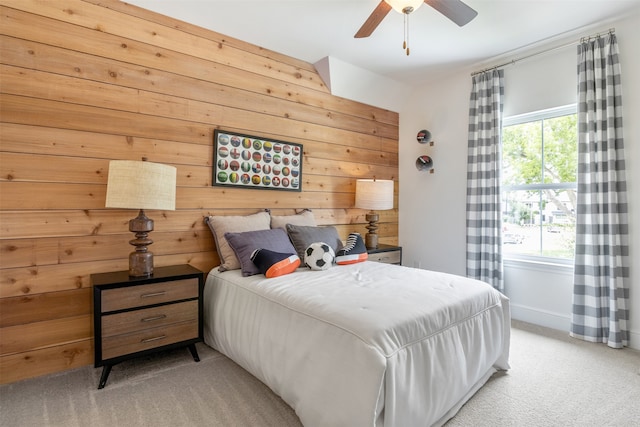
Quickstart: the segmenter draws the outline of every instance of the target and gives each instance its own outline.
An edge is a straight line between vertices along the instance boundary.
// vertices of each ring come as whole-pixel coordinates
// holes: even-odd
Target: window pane
[[[544,183],[571,183],[576,182],[577,162],[578,158],[577,151],[577,116],[573,113],[572,115],[557,117],[544,120],[543,133],[544,141],[543,145],[544,157]]]
[[[510,254],[531,255],[539,256],[542,252],[541,248],[540,229],[540,199],[541,193],[538,189],[534,191],[518,190],[512,191],[503,191],[503,253],[506,255]]]
[[[576,193],[575,189],[549,190],[521,190],[503,191],[503,253],[507,255],[512,254],[572,259],[574,255],[575,239],[575,205]]]
[[[573,188],[563,190],[543,190],[542,195],[543,203],[545,207],[543,218],[544,220],[542,230],[542,256],[550,257],[571,259],[574,257],[575,237],[575,214],[576,192]]]
[[[502,181],[504,185],[517,185],[537,183],[542,183],[542,121],[535,121],[526,123],[504,127],[502,136],[503,176]]]

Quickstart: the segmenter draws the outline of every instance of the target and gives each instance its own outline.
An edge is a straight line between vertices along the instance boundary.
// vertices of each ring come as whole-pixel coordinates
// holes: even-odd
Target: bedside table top
[[[169,278],[175,279],[181,276],[185,276],[204,273],[202,271],[188,264],[160,267],[155,267],[152,275],[148,276],[135,277],[129,276],[129,270],[112,272],[92,274],[91,279],[93,285],[98,286],[106,284],[122,283],[135,284],[136,282],[145,283],[151,283]]]
[[[367,251],[369,254],[393,251],[401,251],[403,247],[399,246],[390,245],[382,244],[378,244],[378,247],[374,249],[369,249],[368,247]]]

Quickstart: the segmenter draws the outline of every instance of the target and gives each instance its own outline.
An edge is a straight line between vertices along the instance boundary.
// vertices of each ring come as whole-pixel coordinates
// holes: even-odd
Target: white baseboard
[[[569,333],[571,325],[571,317],[564,314],[557,313],[523,305],[517,304],[510,304],[512,319],[521,321],[561,331]],[[630,340],[629,347],[640,351],[640,333],[634,331],[630,331]]]
[[[570,316],[541,309],[517,304],[510,304],[512,319],[518,320],[553,329],[569,332],[570,328]]]
[[[630,339],[629,348],[632,348],[636,350],[640,350],[640,332],[630,331]]]

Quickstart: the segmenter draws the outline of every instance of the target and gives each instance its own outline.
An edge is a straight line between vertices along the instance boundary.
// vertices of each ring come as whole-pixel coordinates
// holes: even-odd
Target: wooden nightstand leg
[[[112,368],[112,365],[105,365],[102,372],[98,387],[98,389],[101,389],[105,387],[107,380]]]
[[[199,362],[200,360],[195,344],[189,344],[188,347],[194,360],[194,361]]]

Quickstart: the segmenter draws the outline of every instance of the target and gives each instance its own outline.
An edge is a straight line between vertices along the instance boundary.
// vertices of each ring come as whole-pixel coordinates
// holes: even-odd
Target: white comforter
[[[324,271],[302,269],[280,278],[266,279],[263,275],[242,277],[239,270],[220,273],[215,267],[210,273],[205,284],[205,342],[231,358],[266,384],[294,409],[305,426],[386,426],[411,427],[443,424],[481,387],[496,369],[508,369],[510,319],[508,299],[485,283],[454,275],[373,262],[336,266]]]

